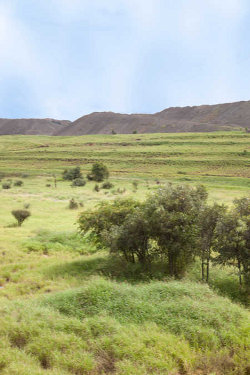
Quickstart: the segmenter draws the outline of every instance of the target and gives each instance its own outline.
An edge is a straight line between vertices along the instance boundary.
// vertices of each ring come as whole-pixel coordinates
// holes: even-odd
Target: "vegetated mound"
[[[45,119],[6,119],[0,118],[0,135],[18,135],[16,134],[25,135],[53,135],[57,131],[62,128],[70,124],[70,121],[65,120]]]
[[[47,375],[76,374],[87,374],[91,375],[106,374],[128,375],[165,374],[207,375],[211,374],[224,375],[228,374],[243,375],[247,373],[247,347],[249,338],[247,334],[248,312],[239,306],[232,303],[227,299],[217,296],[206,286],[194,283],[177,281],[165,282],[153,282],[149,284],[139,285],[120,284],[102,279],[89,281],[85,287],[55,294],[35,301],[7,302],[0,307],[0,364],[1,374],[8,375],[43,374],[45,369]]]
[[[240,102],[214,105],[207,105],[188,107],[177,107],[169,108],[154,114],[122,114],[110,112],[96,112],[82,117],[73,122],[68,126],[55,132],[55,135],[66,135],[64,136],[91,134],[105,134],[116,133],[123,134],[136,132],[141,133],[193,132],[201,132],[235,130],[240,130],[246,127],[250,129],[250,101],[244,101]]]

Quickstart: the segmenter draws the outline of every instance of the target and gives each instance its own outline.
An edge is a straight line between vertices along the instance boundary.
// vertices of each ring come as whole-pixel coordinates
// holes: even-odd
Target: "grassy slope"
[[[79,211],[68,210],[67,206],[71,196],[83,203],[85,208],[91,207],[101,199],[111,199],[119,195],[115,190],[119,187],[126,189],[125,196],[132,195],[140,199],[157,187],[155,180],[179,182],[204,182],[209,189],[211,200],[231,202],[234,197],[246,194],[249,190],[249,135],[241,133],[206,134],[95,136],[72,138],[32,137],[0,137],[1,157],[0,170],[8,174],[29,173],[30,177],[23,179],[25,185],[1,191],[0,230],[0,299],[2,312],[0,324],[0,374],[97,374],[106,373],[129,374],[201,374],[244,374],[246,370],[246,328],[248,317],[247,311],[216,295],[203,285],[187,282],[153,283],[135,284],[140,269],[124,269],[123,265],[110,261],[105,252],[97,253],[91,245],[74,234],[76,221]],[[79,164],[84,171],[89,171],[91,162],[102,159],[112,171],[111,179],[115,186],[113,191],[93,192],[94,183],[88,183],[84,188],[71,188],[69,182],[59,181],[56,190],[50,175],[55,172],[58,176],[65,167]],[[232,271],[211,269],[212,283],[220,291],[235,299],[239,298],[237,277]],[[12,209],[21,208],[24,203],[29,203],[32,216],[19,228],[10,227],[14,220],[10,213]],[[120,281],[129,278],[134,284],[109,282],[104,280],[111,277]],[[189,275],[194,280],[199,280],[199,271],[195,268]],[[139,182],[138,192],[133,192],[132,182],[136,178]],[[164,273],[159,272],[159,278],[164,277]],[[44,299],[43,294],[52,296]]]

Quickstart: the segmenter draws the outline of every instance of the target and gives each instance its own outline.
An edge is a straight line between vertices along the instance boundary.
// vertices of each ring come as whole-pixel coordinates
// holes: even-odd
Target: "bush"
[[[72,186],[85,186],[86,182],[83,178],[77,178],[75,179],[74,179],[71,185]]]
[[[137,181],[133,181],[132,183],[134,191],[137,191],[138,187],[138,182]]]
[[[24,221],[31,215],[30,211],[26,210],[13,210],[12,213],[13,217],[14,216],[18,223],[18,226],[21,226]]]
[[[22,186],[23,185],[23,181],[21,180],[17,180],[14,182],[14,186]]]
[[[97,192],[101,191],[100,190],[100,188],[98,184],[95,185],[93,190]]]
[[[11,183],[9,182],[6,182],[2,183],[2,188],[5,189],[10,189],[11,187]]]
[[[91,172],[87,175],[87,178],[94,181],[101,182],[105,179],[108,179],[109,175],[109,172],[107,167],[102,163],[96,163],[94,164],[93,164]]]
[[[82,178],[82,174],[80,170],[80,167],[74,167],[76,168],[69,169],[65,169],[62,175],[62,177],[64,180],[68,180],[72,181],[76,179]]]
[[[73,199],[75,198],[72,198],[69,203],[69,204],[68,208],[71,209],[77,209],[78,207],[78,203]]]
[[[110,189],[114,186],[111,182],[107,181],[103,183],[102,186],[103,189]]]

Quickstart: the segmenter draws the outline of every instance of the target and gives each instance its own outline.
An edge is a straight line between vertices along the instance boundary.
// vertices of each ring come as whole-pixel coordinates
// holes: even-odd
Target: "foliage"
[[[250,216],[241,217],[238,213],[236,209],[224,215],[219,222],[216,229],[217,233],[217,239],[216,250],[218,251],[218,255],[214,261],[220,264],[224,265],[229,264],[234,266],[238,268],[238,272],[240,285],[242,285],[242,274],[245,280],[245,284],[249,289],[250,273]]]
[[[70,185],[76,187],[79,186],[77,187],[81,186],[85,186],[86,182],[83,178],[77,178],[72,181],[72,185]]]
[[[137,260],[143,264],[150,263],[155,256],[167,257],[170,276],[180,277],[184,272],[187,265],[194,259],[194,255],[197,253],[198,223],[198,214],[207,196],[206,191],[201,187],[194,189],[188,187],[168,185],[165,189],[160,189],[142,204],[133,200],[116,200],[111,203],[104,203],[99,206],[96,211],[83,213],[80,217],[79,222],[80,229],[84,233],[90,230],[97,235],[99,242],[109,247],[111,252],[117,253],[121,252],[127,261],[135,262]]]
[[[21,210],[14,210],[12,211],[12,215],[14,216],[17,221],[19,226],[21,226],[24,221],[31,215],[30,211],[23,209],[19,209]]]
[[[104,189],[111,189],[114,185],[109,181],[107,181],[103,183],[101,187]]]
[[[63,172],[62,177],[64,180],[70,180],[72,181],[76,179],[82,178],[82,174],[79,166],[74,168],[69,169],[65,169]]]
[[[14,182],[14,186],[22,186],[23,185],[23,181],[21,180],[17,180]]]
[[[104,179],[108,179],[109,175],[109,172],[107,166],[106,166],[102,163],[98,162],[98,163],[93,164],[91,171],[87,176],[88,179],[91,180],[98,182],[100,182],[104,180]]]
[[[9,182],[3,182],[2,184],[2,188],[5,189],[10,189],[11,187],[11,183]]]
[[[78,203],[73,199],[75,198],[72,198],[69,203],[69,204],[68,208],[71,209],[77,209],[78,207]]]

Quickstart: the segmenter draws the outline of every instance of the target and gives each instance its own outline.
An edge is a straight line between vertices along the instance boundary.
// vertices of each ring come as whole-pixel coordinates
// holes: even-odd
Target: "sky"
[[[0,0],[0,117],[13,118],[53,118],[74,120],[85,114],[98,111],[111,111],[125,113],[154,113],[169,107],[219,103],[246,100],[250,100],[250,0],[35,0]]]

